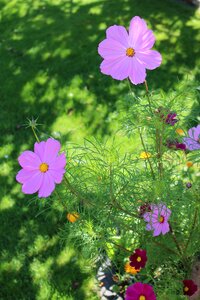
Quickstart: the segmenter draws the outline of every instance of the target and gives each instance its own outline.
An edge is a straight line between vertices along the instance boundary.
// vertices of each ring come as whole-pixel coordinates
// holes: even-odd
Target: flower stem
[[[153,115],[153,112],[150,99],[149,95],[149,91],[147,81],[146,80],[144,81],[146,92],[147,98],[149,106],[150,111]]]
[[[39,143],[40,141],[33,126],[31,126],[31,128],[35,137],[37,142]]]
[[[198,213],[198,208],[195,209],[194,217],[191,229],[190,234],[188,238],[187,242],[184,249],[184,253],[186,253],[186,251],[191,240],[191,238],[193,234],[195,227],[197,219]]]
[[[169,222],[170,231],[172,235],[172,237],[176,246],[179,253],[182,258],[182,251],[180,246],[179,245],[178,241],[174,232],[170,223]]]
[[[152,176],[153,179],[155,179],[155,175],[153,169],[150,159],[147,154],[147,160],[149,164]],[[143,137],[141,133],[141,131],[139,128],[139,133],[141,141],[143,147],[145,152],[147,153],[147,150],[144,142]]]

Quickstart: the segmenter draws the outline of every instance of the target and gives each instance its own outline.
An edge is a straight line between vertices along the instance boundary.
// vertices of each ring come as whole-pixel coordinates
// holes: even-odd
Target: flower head
[[[146,22],[138,16],[132,18],[130,23],[129,32],[122,26],[115,25],[110,27],[106,31],[106,39],[100,43],[98,48],[98,52],[104,60],[101,64],[100,68],[102,73],[110,76],[115,79],[119,80],[123,80],[129,77],[132,83],[136,85],[144,82],[146,77],[146,69],[152,70],[160,66],[162,59],[160,53],[154,50],[151,50],[155,42],[155,37],[152,31],[148,29]]]
[[[67,216],[66,216],[69,222],[73,223],[77,221],[79,219],[80,215],[79,214],[75,212],[76,213],[67,213]]]
[[[177,128],[176,131],[176,133],[180,135],[180,136],[184,136],[185,135],[184,131],[180,128]]]
[[[192,187],[192,186],[191,182],[187,182],[186,185],[186,186],[188,189]]]
[[[148,152],[144,151],[140,153],[140,158],[143,159],[147,159],[151,157],[152,155]]]
[[[143,283],[138,282],[133,284],[127,288],[126,293],[125,300],[156,300],[156,296],[153,289],[151,285],[147,284],[143,284]]]
[[[168,220],[171,214],[171,210],[167,208],[165,204],[160,204],[156,205],[154,203],[151,207],[152,211],[150,212],[146,212],[143,216],[144,220],[149,224],[146,225],[146,229],[149,231],[152,230],[154,231],[153,236],[157,236],[161,234],[161,232],[164,236],[170,229],[169,225]]]
[[[189,137],[185,137],[183,140],[185,144],[187,149],[191,151],[196,150],[200,150],[200,124],[196,127],[192,127],[194,128],[189,129],[188,134]]]
[[[186,149],[186,145],[183,143],[179,143],[179,142],[178,140],[174,140],[172,141],[168,140],[167,143],[167,147],[171,149],[177,150],[181,150],[185,151]]]
[[[60,150],[61,145],[58,141],[51,138],[49,138],[46,142],[44,141],[38,143],[36,142],[34,146],[34,152],[30,151],[25,151],[19,156],[18,161],[22,168],[18,173],[16,177],[17,181],[22,184],[22,192],[26,194],[32,194],[38,192],[39,197],[49,197],[55,188],[55,184],[61,183],[65,170],[66,161],[65,154],[63,153],[59,155],[58,153]]]
[[[151,211],[151,207],[150,204],[146,203],[142,205],[141,205],[139,209],[139,216],[142,217],[143,216],[145,212],[150,212]]]
[[[179,121],[176,118],[177,114],[173,112],[170,112],[169,110],[162,107],[159,107],[156,111],[160,117],[163,121],[165,123],[173,126]]]
[[[193,162],[189,161],[187,163],[186,161],[186,166],[189,168],[193,166]]]
[[[137,269],[144,268],[146,264],[147,260],[146,251],[141,249],[136,249],[133,254],[129,257],[130,261],[130,266],[131,266]]]
[[[125,272],[130,274],[135,275],[140,272],[140,269],[136,269],[136,268],[131,266],[130,263],[131,262],[128,262],[126,263],[124,269],[125,267]]]
[[[195,293],[198,289],[197,285],[191,280],[183,280],[183,289],[184,295],[191,296]]]

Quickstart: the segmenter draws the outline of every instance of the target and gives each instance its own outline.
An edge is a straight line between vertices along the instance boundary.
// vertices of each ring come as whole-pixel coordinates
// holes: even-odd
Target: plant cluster
[[[160,53],[151,49],[156,41],[152,31],[148,29],[146,22],[139,17],[134,17],[130,22],[129,35],[124,27],[115,25],[108,28],[106,32],[106,39],[99,44],[98,52],[103,58],[101,72],[118,80],[128,80],[130,91],[127,101],[123,103],[126,113],[123,117],[122,127],[132,142],[139,139],[141,148],[129,153],[122,154],[116,140],[104,142],[93,139],[85,140],[82,146],[67,144],[64,152],[60,153],[61,143],[52,138],[40,142],[37,133],[37,124],[31,120],[30,125],[37,140],[34,146],[34,151],[25,151],[19,157],[19,163],[22,168],[18,173],[16,179],[22,186],[22,192],[26,194],[38,193],[41,205],[48,205],[59,213],[65,213],[68,221],[63,228],[61,237],[74,243],[78,250],[91,259],[108,255],[116,266],[117,282],[126,282],[123,291],[127,300],[181,299],[197,293],[197,285],[191,277],[191,270],[200,249],[199,204],[200,206],[199,189],[197,178],[200,144],[200,124],[186,129],[184,111],[179,105],[179,98],[189,96],[184,90],[166,95],[162,93],[150,93],[146,79],[146,69],[152,70],[160,66],[162,59]],[[144,83],[146,95],[138,96],[133,92],[131,84],[137,85]]]

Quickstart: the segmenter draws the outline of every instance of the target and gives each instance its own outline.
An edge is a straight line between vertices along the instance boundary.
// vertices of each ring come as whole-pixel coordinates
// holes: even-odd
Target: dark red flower
[[[133,254],[129,257],[130,261],[130,266],[134,267],[136,269],[144,268],[146,264],[147,260],[146,251],[141,249],[136,249]]]
[[[142,217],[144,213],[149,212],[151,212],[151,208],[150,204],[146,203],[144,204],[141,206],[140,205],[139,212],[139,216]]]
[[[178,122],[178,121],[179,120],[175,119],[177,115],[176,113],[171,113],[173,112],[169,113],[165,119],[165,123],[169,124],[170,125],[174,126],[174,124]]]
[[[171,140],[167,141],[167,147],[171,149],[177,150],[181,150],[185,151],[186,149],[186,145],[183,143],[179,143],[178,140],[170,141]]]
[[[169,110],[162,107],[159,107],[155,112],[159,115],[160,119],[167,124],[174,126],[174,124],[178,122],[178,120],[176,118],[177,114],[173,112],[170,112]]]
[[[183,280],[183,285],[184,285],[183,289],[184,295],[191,296],[196,292],[198,288],[196,284],[191,280]]]

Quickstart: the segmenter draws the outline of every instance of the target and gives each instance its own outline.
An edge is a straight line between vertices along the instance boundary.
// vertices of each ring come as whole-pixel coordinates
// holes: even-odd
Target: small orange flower
[[[69,222],[73,223],[77,221],[80,217],[81,216],[77,213],[67,213],[66,219],[67,218]]]
[[[135,275],[139,272],[140,272],[140,270],[133,268],[135,267],[130,266],[130,264],[128,261],[125,265],[125,272],[130,274]]]
[[[176,131],[176,133],[182,136],[186,135],[185,134],[184,132],[181,128],[177,128]]]
[[[189,162],[186,162],[187,167],[189,168],[193,166],[193,163],[191,161],[187,161]]]
[[[151,157],[152,155],[148,152],[145,151],[140,153],[140,158],[143,159],[147,159]]]

